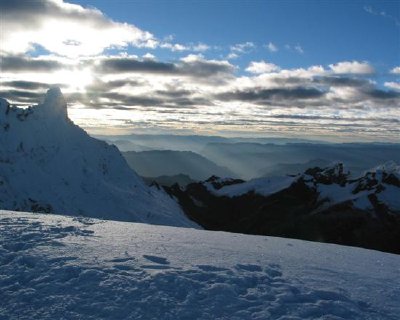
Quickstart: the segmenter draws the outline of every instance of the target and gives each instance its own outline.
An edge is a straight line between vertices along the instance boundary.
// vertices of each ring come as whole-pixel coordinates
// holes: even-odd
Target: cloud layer
[[[400,86],[396,78],[400,71],[396,66],[387,72],[393,79],[377,85],[374,65],[366,61],[340,61],[325,65],[314,65],[304,68],[286,68],[267,60],[256,59],[241,67],[232,63],[259,49],[255,43],[247,41],[228,46],[228,51],[212,59],[204,56],[213,47],[200,42],[185,44],[173,43],[173,37],[161,40],[151,33],[133,25],[114,21],[96,9],[65,3],[59,0],[31,1],[3,0],[0,4],[0,11],[8,13],[2,16],[1,27],[8,32],[1,32],[0,65],[1,74],[0,95],[13,103],[25,105],[38,102],[49,85],[60,85],[69,102],[71,115],[75,121],[93,132],[128,132],[132,130],[184,130],[205,133],[255,134],[333,136],[340,137],[351,136],[374,140],[396,140],[400,135]],[[181,55],[169,60],[158,60],[154,51],[141,57],[124,52],[127,47],[165,49]],[[270,42],[260,48],[272,58],[286,50],[284,46]],[[307,54],[300,45],[286,45],[286,49],[301,57]],[[107,50],[113,48],[120,53],[106,54]]]

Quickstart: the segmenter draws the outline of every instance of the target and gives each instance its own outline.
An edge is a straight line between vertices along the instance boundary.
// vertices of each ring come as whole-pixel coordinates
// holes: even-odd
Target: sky
[[[54,85],[60,86],[69,104],[69,114],[73,121],[92,134],[164,133],[267,137],[297,137],[338,141],[372,141],[395,142],[400,140],[400,1],[319,1],[313,0],[253,1],[145,1],[115,0],[79,1],[45,0],[41,1],[3,0],[0,4],[0,95],[14,104],[24,106],[39,103],[48,87]]]

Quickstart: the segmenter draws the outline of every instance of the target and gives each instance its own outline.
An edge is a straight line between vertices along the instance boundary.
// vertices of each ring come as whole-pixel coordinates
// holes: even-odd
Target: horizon
[[[0,56],[1,82],[0,95],[11,103],[23,106],[39,103],[46,89],[54,84],[60,86],[67,99],[71,119],[93,135],[159,134],[217,136],[232,138],[278,138],[314,140],[330,142],[356,142],[397,143],[400,136],[400,51],[400,3],[391,1],[355,1],[351,3],[322,1],[212,2],[192,1],[187,3],[178,1],[75,1],[48,0],[38,2],[4,1],[0,4],[1,20]]]

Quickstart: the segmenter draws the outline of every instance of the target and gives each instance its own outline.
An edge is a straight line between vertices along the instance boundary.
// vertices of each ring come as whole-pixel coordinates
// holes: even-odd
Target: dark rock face
[[[318,184],[328,185],[335,184],[343,186],[350,182],[347,179],[348,174],[344,173],[343,166],[340,165],[330,169],[313,168],[308,170],[288,187],[275,193],[265,196],[252,192],[233,197],[220,196],[212,192],[202,183],[192,183],[185,188],[175,185],[165,190],[176,197],[187,215],[206,229],[261,235],[285,237],[355,246],[395,253],[400,253],[400,214],[395,213],[384,203],[380,202],[377,196],[383,186],[377,180],[366,184],[375,190],[369,196],[369,200],[373,206],[373,210],[360,209],[355,206],[352,201],[348,200],[331,205],[319,197]],[[216,190],[224,186],[222,181],[226,180],[227,185],[233,181],[212,177],[206,181],[212,183]],[[398,181],[395,175],[387,175],[385,179],[389,183]],[[364,185],[363,178],[358,181],[359,185]]]

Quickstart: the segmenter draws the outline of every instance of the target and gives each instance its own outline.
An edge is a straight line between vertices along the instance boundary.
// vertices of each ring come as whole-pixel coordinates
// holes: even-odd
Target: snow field
[[[400,311],[400,256],[375,251],[288,239],[217,232],[80,218],[0,211],[0,319],[370,319],[396,319]]]

